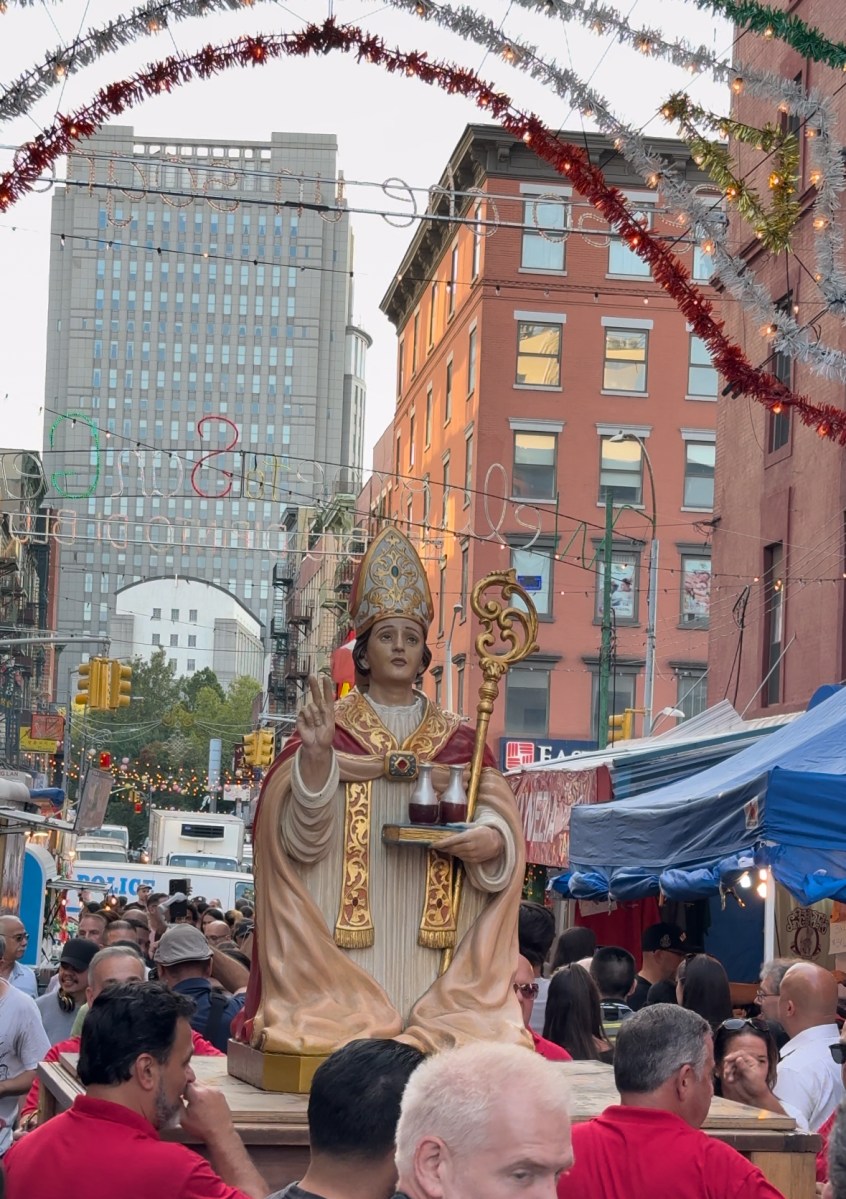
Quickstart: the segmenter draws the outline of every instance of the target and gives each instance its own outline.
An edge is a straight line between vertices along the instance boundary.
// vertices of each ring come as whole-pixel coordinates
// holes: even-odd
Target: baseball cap
[[[683,955],[691,948],[686,942],[686,934],[679,926],[666,922],[660,922],[647,927],[642,933],[642,951],[653,952],[657,950],[666,950]]]
[[[213,957],[213,951],[202,932],[191,925],[179,924],[167,929],[157,944],[154,956],[155,961],[165,966],[170,966],[185,962],[205,961]]]
[[[68,965],[80,972],[87,970],[92,959],[101,947],[92,940],[80,938],[71,938],[64,944],[60,958],[60,964]]]

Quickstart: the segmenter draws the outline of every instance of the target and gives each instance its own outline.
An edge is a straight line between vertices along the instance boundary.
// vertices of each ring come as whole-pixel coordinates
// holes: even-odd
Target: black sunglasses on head
[[[831,1055],[835,1063],[842,1066],[846,1060],[846,1043],[840,1041],[829,1046]]]
[[[769,1022],[760,1017],[737,1017],[727,1019],[721,1023],[720,1028],[729,1031],[740,1031],[748,1025],[757,1031],[763,1033],[769,1033]]]

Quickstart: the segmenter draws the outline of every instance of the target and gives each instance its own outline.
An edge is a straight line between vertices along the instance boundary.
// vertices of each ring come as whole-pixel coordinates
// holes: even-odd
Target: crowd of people
[[[567,1199],[778,1199],[779,1193],[759,1169],[728,1144],[701,1131],[714,1094],[793,1118],[799,1130],[820,1135],[816,1192],[828,1199],[846,1199],[846,1040],[841,1038],[835,977],[806,960],[776,959],[763,965],[754,1015],[734,1010],[726,970],[710,955],[691,952],[680,928],[663,922],[644,930],[640,962],[619,946],[597,946],[589,929],[572,928],[556,938],[552,912],[528,901],[520,909],[519,952],[511,983],[534,1051],[483,1041],[427,1057],[411,1044],[377,1038],[352,1041],[329,1057],[316,1072],[308,1103],[311,1163],[300,1181],[272,1194],[275,1199],[500,1199],[515,1195]],[[151,1195],[179,1199],[267,1199],[272,1190],[256,1169],[236,1130],[222,1093],[195,1081],[191,1057],[222,1055],[241,1009],[249,977],[252,912],[246,903],[230,913],[202,900],[190,904],[145,892],[133,903],[84,909],[47,988],[39,998],[35,973],[21,964],[27,933],[17,916],[0,915],[0,1172],[10,1199],[40,1199],[63,1194],[83,1163],[97,1159],[98,1170],[85,1176],[85,1199],[104,1199],[114,1193],[115,1171],[132,1163],[126,1199]],[[555,1063],[572,1059],[612,1063],[619,1101],[595,1118],[571,1125],[571,1083]],[[77,1072],[85,1091],[63,1115],[42,1121],[37,1066],[79,1053]],[[177,1120],[204,1156],[159,1135]]]

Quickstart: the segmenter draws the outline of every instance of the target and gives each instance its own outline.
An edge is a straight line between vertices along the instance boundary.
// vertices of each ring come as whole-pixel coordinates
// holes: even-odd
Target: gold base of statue
[[[237,1041],[229,1040],[227,1056],[227,1070],[230,1075],[261,1090],[278,1093],[309,1094],[315,1071],[326,1059],[326,1055],[307,1055],[264,1052]]]

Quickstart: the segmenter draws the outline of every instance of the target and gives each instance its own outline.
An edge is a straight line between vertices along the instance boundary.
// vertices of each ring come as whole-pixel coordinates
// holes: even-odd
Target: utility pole
[[[643,735],[647,737],[651,736],[653,721],[654,676],[655,668],[658,582],[658,566],[659,544],[656,534],[656,525],[653,518],[652,540],[650,546],[647,616],[647,638],[644,695]]]
[[[597,742],[599,748],[603,748],[606,742],[608,728],[612,625],[611,602],[612,590],[613,504],[613,493],[610,487],[606,490],[605,505],[605,530],[603,542],[603,590],[599,676],[598,714],[597,721]]]

